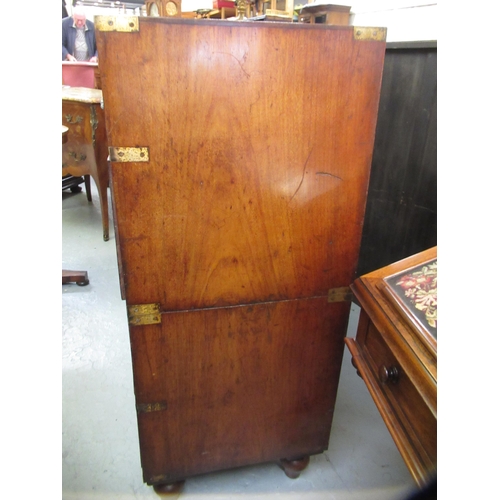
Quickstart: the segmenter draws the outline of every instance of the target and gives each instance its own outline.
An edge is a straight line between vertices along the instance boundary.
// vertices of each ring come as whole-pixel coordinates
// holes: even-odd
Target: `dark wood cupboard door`
[[[416,43],[402,42],[387,44],[369,190],[357,275],[365,274],[437,245],[437,43],[427,42]]]
[[[144,480],[153,484],[221,468],[318,453],[327,448],[349,309],[348,302],[329,303],[329,289],[350,286],[357,263],[371,160],[385,46],[385,30],[275,23],[246,23],[139,18],[137,31],[113,31],[96,23],[111,164],[111,178],[121,276],[127,307],[153,304],[155,324],[143,324],[142,317],[131,319],[130,331]]]

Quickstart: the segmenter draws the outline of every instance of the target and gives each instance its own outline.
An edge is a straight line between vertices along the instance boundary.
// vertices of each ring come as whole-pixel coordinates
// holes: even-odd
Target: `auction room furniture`
[[[328,446],[350,306],[347,299],[357,263],[374,137],[387,30],[289,23],[246,22],[138,17],[118,18],[100,16],[95,19],[108,135],[116,240],[123,299],[127,304],[143,479],[160,492],[195,474],[266,462],[278,462],[290,477],[297,477],[312,455],[322,453]]]
[[[260,13],[264,12],[266,16],[266,20],[271,20],[281,22],[292,22],[294,14],[294,0],[263,0],[257,7],[257,11]]]
[[[181,0],[145,0],[145,4],[146,12],[147,16],[154,17],[182,17],[182,4]]]
[[[346,338],[346,343],[352,355],[352,361],[366,384],[410,472],[418,484],[422,486],[435,477],[437,472],[437,246],[363,276],[354,282],[351,288],[361,308],[356,339]]]
[[[303,6],[298,17],[300,22],[313,23],[321,23],[335,25],[349,25],[349,20],[351,7],[349,6],[328,4],[322,3],[310,2]]]
[[[209,11],[206,15],[207,18],[222,19],[227,19],[227,18],[236,16],[236,8],[232,7],[221,7],[220,9],[216,9]]]
[[[76,177],[83,176],[85,180],[87,199],[92,202],[90,176],[94,181],[98,190],[102,215],[103,237],[106,242],[109,238],[108,194],[107,190],[109,185],[108,156],[104,112],[101,106],[102,98],[102,90],[79,87],[62,87],[62,116],[63,124],[69,128],[67,143],[63,147],[63,176],[69,174]]]
[[[69,283],[75,283],[81,286],[87,285],[89,283],[87,271],[62,270],[62,284]],[[68,134],[69,130],[67,126],[62,126],[62,144],[67,143],[68,139]]]

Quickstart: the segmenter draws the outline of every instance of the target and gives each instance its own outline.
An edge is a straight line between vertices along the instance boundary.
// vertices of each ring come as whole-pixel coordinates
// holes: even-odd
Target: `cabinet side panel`
[[[135,387],[144,478],[147,483],[163,482],[220,469],[320,453],[327,448],[332,420],[349,311],[349,303],[327,304],[325,297],[200,311],[162,314],[162,325],[131,327]]]
[[[271,27],[253,23],[171,23],[146,19],[137,33],[98,33],[108,136],[112,147],[149,147],[149,162],[112,162],[113,190],[127,299],[129,303],[160,302],[164,311],[231,305],[325,295],[329,288],[351,284],[357,262],[374,135],[385,43],[354,40],[352,27]]]

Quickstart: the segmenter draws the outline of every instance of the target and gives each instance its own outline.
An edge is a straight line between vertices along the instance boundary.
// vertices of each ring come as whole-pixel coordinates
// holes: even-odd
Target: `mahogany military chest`
[[[385,29],[300,24],[100,16],[95,21],[109,147],[111,184],[122,295],[127,305],[143,478],[159,492],[195,474],[276,460],[290,477],[297,477],[311,455],[323,452],[328,445],[350,306],[347,296],[358,258],[373,145],[385,47]]]

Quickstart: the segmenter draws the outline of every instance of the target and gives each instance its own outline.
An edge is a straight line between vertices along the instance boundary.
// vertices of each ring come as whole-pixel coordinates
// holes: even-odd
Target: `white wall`
[[[312,2],[306,0],[295,0],[295,6],[302,5],[309,3],[343,5],[351,7],[349,25],[371,27],[384,27],[388,28],[387,37],[387,42],[404,41],[410,41],[437,40],[437,0],[319,0]]]
[[[365,26],[387,27],[387,42],[402,41],[413,41],[432,40],[437,41],[437,33],[438,29],[437,22],[437,1],[399,0],[352,0],[351,7],[350,25]]]
[[[333,3],[339,5],[351,5],[350,25],[384,27],[388,28],[387,37],[387,42],[402,41],[410,41],[437,40],[437,0],[353,0],[349,1],[335,0],[330,1],[320,0],[314,3]],[[213,0],[183,0],[182,9],[186,12],[204,8],[211,8]],[[110,15],[110,10],[97,7],[86,7],[87,15],[90,20],[96,15]],[[128,10],[126,14],[135,15],[140,15],[139,9]],[[68,7],[68,12],[71,13],[71,0],[66,0]],[[306,0],[302,1],[296,0],[296,5],[309,3]]]

